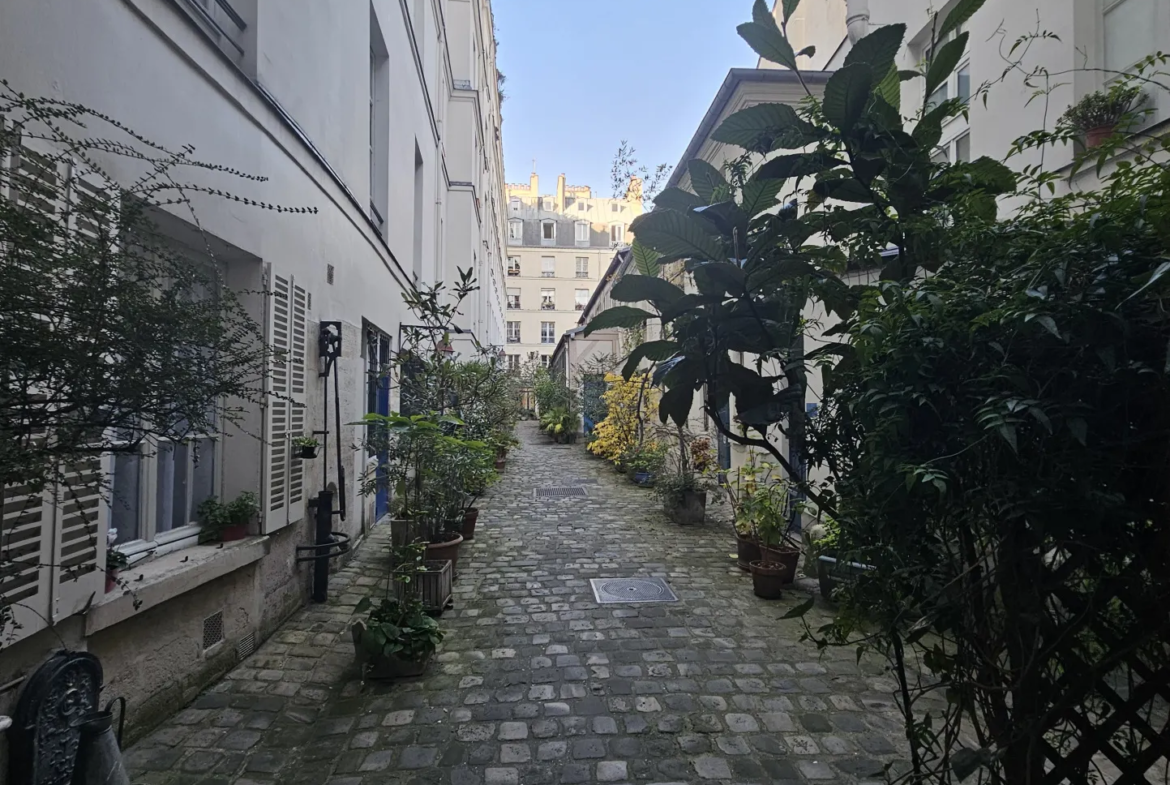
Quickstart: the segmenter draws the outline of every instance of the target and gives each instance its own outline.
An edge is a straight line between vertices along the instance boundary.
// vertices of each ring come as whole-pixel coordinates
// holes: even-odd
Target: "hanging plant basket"
[[[303,445],[298,448],[299,452],[299,457],[304,460],[308,460],[315,459],[318,455],[319,445]]]

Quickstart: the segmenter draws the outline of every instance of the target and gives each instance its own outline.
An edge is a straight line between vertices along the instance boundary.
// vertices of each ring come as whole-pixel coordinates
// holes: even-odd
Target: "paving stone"
[[[731,778],[731,771],[730,767],[725,759],[707,756],[703,756],[695,759],[694,764],[694,768],[697,775],[703,779],[726,780]]]
[[[354,604],[364,595],[376,600],[384,589],[388,529],[376,526],[331,577],[330,602],[299,609],[250,657],[126,753],[131,780],[142,785],[376,785],[391,781],[415,785],[491,785],[617,782],[664,783],[702,782],[787,783],[869,779],[897,757],[901,729],[883,662],[821,653],[776,618],[804,600],[798,589],[769,604],[754,598],[744,576],[726,563],[730,540],[726,505],[712,497],[708,525],[683,528],[667,520],[654,498],[576,447],[553,447],[527,423],[500,482],[481,499],[478,537],[463,546],[452,606],[439,620],[447,635],[425,676],[388,685],[360,680],[346,633]],[[681,599],[676,604],[609,607],[595,603],[589,578],[637,575],[664,576]],[[591,480],[586,499],[535,501],[532,486],[565,484],[567,477]],[[808,620],[819,625],[830,617],[818,602]]]

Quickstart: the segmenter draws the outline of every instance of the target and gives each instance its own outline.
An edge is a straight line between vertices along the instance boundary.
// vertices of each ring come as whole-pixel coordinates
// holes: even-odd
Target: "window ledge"
[[[132,588],[120,592],[112,592],[95,601],[86,615],[86,635],[91,634],[121,622],[136,614],[161,604],[223,576],[256,562],[270,551],[270,537],[260,536],[224,544],[198,545],[169,553],[140,566],[134,566],[121,573]],[[134,608],[136,600],[141,604]]]

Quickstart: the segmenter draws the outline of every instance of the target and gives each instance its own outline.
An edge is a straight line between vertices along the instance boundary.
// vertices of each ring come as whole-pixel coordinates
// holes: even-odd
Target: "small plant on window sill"
[[[1123,131],[1136,120],[1135,116],[1146,101],[1146,96],[1139,86],[1122,82],[1114,85],[1107,90],[1091,92],[1068,109],[1061,117],[1061,123],[1084,134],[1086,147],[1093,148],[1099,146],[1121,127]]]
[[[299,452],[300,459],[313,459],[317,457],[320,442],[314,437],[310,436],[304,437],[293,438],[293,445]]]
[[[225,504],[214,497],[207,499],[199,505],[198,514],[203,527],[199,537],[200,542],[227,542],[240,540],[247,536],[247,527],[259,515],[259,497],[251,491],[243,493],[232,501]]]
[[[105,590],[107,594],[113,592],[118,585],[118,580],[120,572],[129,566],[129,560],[126,554],[113,548],[112,546],[108,546],[106,559],[105,578]]]

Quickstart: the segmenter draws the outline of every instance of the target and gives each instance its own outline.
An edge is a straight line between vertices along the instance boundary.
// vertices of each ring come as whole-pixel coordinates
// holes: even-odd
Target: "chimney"
[[[851,44],[855,44],[869,33],[870,14],[869,5],[869,0],[846,0],[846,21],[848,37]]]
[[[537,174],[535,171],[530,174],[530,196],[539,196],[539,179]]]
[[[563,213],[565,209],[565,197],[566,177],[564,173],[562,173],[558,176],[556,196],[556,209],[558,213]]]

